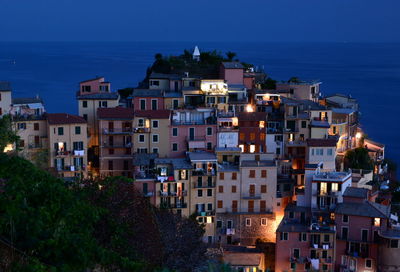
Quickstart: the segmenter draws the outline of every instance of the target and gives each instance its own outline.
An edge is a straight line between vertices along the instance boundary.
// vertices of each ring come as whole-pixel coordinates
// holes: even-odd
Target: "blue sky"
[[[348,42],[400,42],[400,17],[397,13],[400,9],[400,0],[245,0],[148,0],[142,1],[130,0],[0,0],[0,41],[269,41],[278,42],[282,41],[305,42],[325,41]]]

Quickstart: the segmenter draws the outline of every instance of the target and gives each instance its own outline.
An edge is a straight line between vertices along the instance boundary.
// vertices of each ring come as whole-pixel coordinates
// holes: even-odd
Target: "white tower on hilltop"
[[[198,46],[196,45],[194,50],[193,53],[193,60],[200,61],[200,52]]]

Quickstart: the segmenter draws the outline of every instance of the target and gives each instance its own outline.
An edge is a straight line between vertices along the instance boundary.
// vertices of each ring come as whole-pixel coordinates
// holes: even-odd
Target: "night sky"
[[[306,42],[400,42],[400,0],[395,0],[228,0],[149,0],[143,1],[129,0],[0,0],[0,41],[251,41]]]

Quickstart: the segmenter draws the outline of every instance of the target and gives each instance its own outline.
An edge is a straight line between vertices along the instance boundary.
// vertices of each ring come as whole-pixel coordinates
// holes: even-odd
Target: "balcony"
[[[219,230],[219,234],[224,235],[235,235],[236,231],[235,228],[222,228],[220,229]]]
[[[187,137],[187,139],[186,139],[188,143],[189,148],[192,149],[197,148],[201,149],[205,149],[206,147],[206,142],[205,136],[201,136],[199,137]]]
[[[369,256],[368,252],[355,251],[349,250],[347,252],[346,250],[346,255],[357,258],[369,258]]]
[[[55,168],[56,171],[61,172],[72,172],[85,170],[85,165],[81,166],[77,165],[79,166],[75,166],[71,165],[73,166],[56,167]]]
[[[84,156],[85,155],[85,151],[83,150],[74,150],[73,152],[73,156]]]
[[[71,155],[71,152],[70,151],[66,151],[62,150],[63,151],[59,150],[56,150],[54,154],[55,154],[56,157],[63,156],[67,156]]]
[[[186,190],[182,191],[174,192],[168,191],[170,192],[166,191],[161,191],[160,189],[159,194],[162,197],[182,197],[187,196],[187,192]]]
[[[102,130],[103,134],[108,135],[125,134],[132,134],[134,132],[132,128],[119,128],[107,129],[105,128]]]
[[[135,175],[135,179],[138,180],[149,180],[149,179],[153,180],[157,177],[153,174],[151,173],[140,172]]]
[[[187,208],[187,203],[179,202],[175,203],[161,203],[160,206],[161,208],[172,209],[178,209]]]
[[[302,264],[306,263],[310,260],[309,259],[308,257],[295,257],[293,256],[289,258],[289,260],[291,263],[295,263]]]
[[[192,171],[192,176],[215,176],[216,174],[216,172],[213,168],[211,171],[207,171],[203,169],[197,169]]]
[[[244,194],[243,196],[242,194],[242,199],[261,199],[261,195],[257,194]]]
[[[137,127],[133,129],[133,132],[136,133],[146,133],[150,132],[150,128],[142,127]]]
[[[215,210],[210,210],[212,211],[196,211],[196,215],[199,216],[214,216],[215,214]]]
[[[129,143],[114,143],[104,142],[102,146],[102,147],[107,148],[130,148],[134,145],[133,144],[128,142]]]
[[[215,188],[216,184],[215,182],[210,183],[206,182],[208,183],[203,183],[199,184],[198,182],[193,182],[193,187],[196,188]]]
[[[333,249],[333,244],[328,242],[326,242],[310,241],[310,247],[314,249],[325,249],[323,250]]]
[[[174,176],[170,175],[171,176],[165,176],[157,175],[157,180],[155,181],[160,182],[175,182],[175,180]]]
[[[306,146],[306,142],[301,140],[297,140],[295,141],[289,141],[285,144],[290,147],[295,147]]]

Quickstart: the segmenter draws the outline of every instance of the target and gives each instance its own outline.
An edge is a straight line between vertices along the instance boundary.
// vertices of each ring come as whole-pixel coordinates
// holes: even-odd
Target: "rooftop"
[[[47,114],[47,118],[48,122],[50,125],[65,124],[72,124],[83,123],[87,123],[87,121],[83,118],[79,116],[63,113],[54,113],[52,114]]]
[[[163,97],[163,92],[162,90],[148,89],[134,89],[133,94],[132,92],[132,97]]]
[[[297,222],[287,222],[284,218],[279,225],[276,231],[277,232],[307,232],[309,231],[309,227],[308,225]]]
[[[150,76],[149,75],[149,79],[165,79],[174,80],[178,80],[182,79],[183,76],[182,75],[174,74],[168,74],[152,72]]]
[[[171,164],[175,170],[180,169],[193,169],[193,166],[188,162],[186,158],[159,158],[155,159],[155,164]]]
[[[239,121],[253,121],[266,120],[267,116],[267,113],[263,112],[240,112],[238,117]]]
[[[216,147],[215,150],[215,152],[241,152],[241,148],[237,147]]]
[[[252,160],[242,160],[241,163],[241,167],[271,167],[276,166],[275,162],[272,160],[262,160],[258,161]]]
[[[330,128],[330,124],[326,121],[315,120],[311,120],[311,124],[310,122],[311,127],[327,128]]]
[[[389,218],[390,216],[390,206],[387,206],[372,202],[368,201],[367,201],[363,203],[357,203],[356,205],[353,203],[338,203],[336,207],[335,213],[341,214],[345,214],[349,215],[369,217],[385,218]]]
[[[133,157],[133,159],[134,165],[138,166],[142,165],[143,166],[148,165],[146,166],[150,165],[151,161],[157,158],[158,154],[152,153],[135,153]]]
[[[201,161],[205,161],[210,162],[212,161],[216,162],[217,160],[216,156],[214,153],[206,152],[187,152],[188,156],[191,162]]]
[[[118,93],[114,93],[112,92],[110,93],[106,92],[108,93],[103,93],[89,94],[81,95],[77,96],[77,98],[83,100],[81,99],[94,100],[114,100],[118,99],[119,96]]]
[[[345,172],[321,172],[313,175],[313,180],[322,181],[331,181],[335,182],[340,181],[342,182],[348,180],[346,179],[351,178],[351,173]]]
[[[79,84],[84,83],[85,83],[93,81],[102,80],[100,79],[104,80],[104,77],[100,76],[97,76],[97,77],[90,79],[79,82],[81,83]]]
[[[0,81],[0,91],[11,91],[11,86],[10,82],[2,81]]]
[[[223,259],[224,263],[228,263],[232,266],[259,266],[263,257],[263,253],[233,252],[229,252],[225,251],[223,257]]]
[[[347,108],[332,108],[332,112],[334,113],[343,114],[347,114],[347,115],[351,114],[355,112],[355,110]]]
[[[171,111],[169,110],[144,110],[142,111],[135,111],[134,115],[136,116],[134,117],[143,117],[153,119],[169,119],[170,117]]]
[[[223,65],[225,69],[244,69],[244,66],[239,62],[222,62],[222,67]]]
[[[38,97],[34,97],[32,98],[12,98],[12,104],[16,105],[19,104],[28,104],[43,103],[42,99]]]
[[[368,197],[368,192],[369,190],[365,188],[349,187],[347,187],[343,195],[345,197],[349,197],[358,198],[367,199]]]
[[[114,108],[98,108],[97,112],[98,114],[98,118],[101,119],[128,119],[130,120],[134,118],[134,110],[131,108],[116,107]]]

